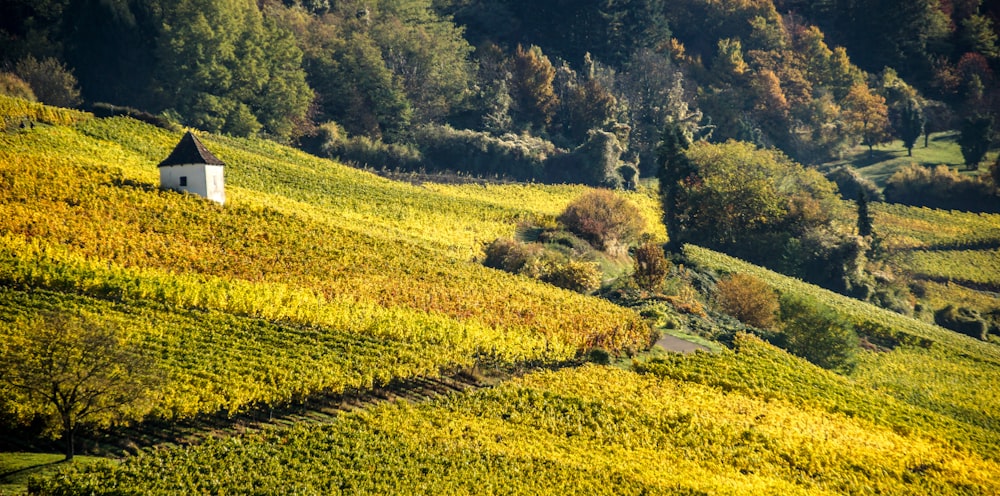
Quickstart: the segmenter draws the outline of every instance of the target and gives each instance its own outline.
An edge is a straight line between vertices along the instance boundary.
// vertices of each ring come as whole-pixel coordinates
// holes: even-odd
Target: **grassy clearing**
[[[924,147],[923,136],[912,150],[912,156],[908,156],[901,140],[896,140],[875,148],[871,156],[867,147],[859,146],[847,152],[843,158],[823,164],[823,168],[849,165],[855,168],[863,175],[877,184],[880,188],[884,188],[887,180],[899,168],[913,163],[926,166],[947,165],[960,171],[964,174],[980,174],[996,159],[997,151],[989,152],[980,166],[980,171],[966,171],[960,148],[956,141],[958,134],[955,130],[932,134],[927,147]]]
[[[71,463],[65,463],[63,454],[12,452],[14,453],[0,453],[0,495],[7,496],[26,494],[28,481],[33,476],[51,476],[70,466],[79,467],[85,467],[103,459],[98,457],[82,456],[77,455]]]

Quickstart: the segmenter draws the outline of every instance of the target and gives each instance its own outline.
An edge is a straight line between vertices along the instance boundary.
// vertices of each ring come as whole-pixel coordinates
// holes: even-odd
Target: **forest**
[[[933,132],[961,129],[966,164],[977,167],[999,128],[1000,6],[978,0],[827,0],[820,2],[773,0],[708,1],[610,0],[528,2],[519,0],[180,0],[11,0],[0,6],[0,91],[54,105],[87,108],[102,115],[129,114],[167,125],[174,123],[237,136],[259,135],[364,166],[408,170],[445,170],[516,179],[626,187],[657,172],[655,147],[667,122],[679,123],[688,138],[722,142],[733,139],[776,150],[807,166],[836,159],[858,144],[872,148],[897,138],[910,150]]]

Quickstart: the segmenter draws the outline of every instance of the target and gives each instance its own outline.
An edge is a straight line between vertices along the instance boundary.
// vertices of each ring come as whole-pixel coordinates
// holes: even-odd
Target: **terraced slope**
[[[492,389],[456,395],[422,404],[395,403],[342,417],[329,426],[280,429],[245,438],[211,442],[197,447],[148,452],[123,461],[76,469],[36,485],[40,494],[112,494],[120,488],[142,493],[177,494],[225,492],[267,494],[745,494],[992,494],[1000,489],[995,476],[1000,464],[923,432],[905,432],[848,411],[832,411],[820,402],[796,400],[795,395],[770,395],[760,390],[691,383],[652,369],[644,374],[597,366],[536,373]],[[831,383],[850,389],[843,381],[758,342],[746,344],[764,355],[779,355],[767,372],[781,373],[790,366],[800,378],[816,379],[794,386],[804,397],[824,393],[815,387]],[[715,366],[740,359],[727,353]],[[886,399],[876,393],[858,400]]]
[[[109,315],[129,324],[133,336],[159,355],[170,380],[154,411],[175,416],[281,401],[323,391],[376,384],[482,362],[559,362],[597,345],[615,351],[647,346],[650,328],[634,313],[601,300],[486,268],[474,261],[484,241],[513,233],[519,220],[551,217],[583,190],[569,187],[537,188],[530,203],[501,193],[482,199],[456,188],[448,192],[390,181],[266,141],[203,135],[203,141],[226,165],[228,203],[224,207],[194,196],[159,190],[157,165],[181,136],[128,118],[100,119],[4,99],[0,104],[42,124],[0,133],[0,282],[7,308],[30,319],[47,306]],[[14,337],[21,327],[10,315],[0,323],[0,335]]]

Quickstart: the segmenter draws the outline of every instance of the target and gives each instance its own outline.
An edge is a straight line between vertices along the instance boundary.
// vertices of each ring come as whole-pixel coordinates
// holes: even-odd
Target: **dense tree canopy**
[[[158,99],[191,124],[203,129],[245,135],[262,130],[282,138],[290,138],[297,119],[302,119],[312,98],[301,64],[302,54],[291,35],[270,20],[265,20],[252,0],[183,0],[165,9],[158,47],[159,65],[156,72],[156,92],[162,96]]]
[[[367,150],[395,146],[410,158],[426,151],[413,130],[437,125],[486,134],[503,141],[543,139],[564,155],[609,132],[619,141],[622,160],[649,177],[658,171],[655,149],[667,122],[679,123],[688,139],[739,140],[777,149],[803,164],[826,162],[861,142],[872,148],[891,138],[901,138],[911,148],[918,133],[953,129],[952,115],[1000,115],[998,20],[1000,9],[978,0],[827,0],[816,2],[797,0],[604,0],[600,1],[448,0],[10,0],[0,3],[0,57],[4,71],[28,83],[38,99],[51,99],[46,85],[78,90],[85,106],[102,102],[160,113],[183,124],[239,135],[262,134],[284,141],[298,140],[307,149]],[[343,146],[320,146],[322,125],[344,130]],[[52,65],[47,78],[16,74],[16,66],[29,67],[32,60]],[[79,85],[66,84],[65,74],[77,77]],[[387,157],[393,163],[429,164]],[[78,105],[72,97],[60,104]]]

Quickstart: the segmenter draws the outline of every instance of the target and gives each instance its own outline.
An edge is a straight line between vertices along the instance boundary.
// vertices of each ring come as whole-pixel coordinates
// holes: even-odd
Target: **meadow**
[[[867,146],[859,146],[847,151],[841,159],[824,163],[823,168],[850,165],[881,188],[885,186],[887,181],[900,167],[915,164],[931,167],[939,165],[946,165],[965,174],[978,174],[982,171],[967,171],[958,141],[958,131],[943,132],[932,133],[925,148],[924,137],[920,137],[912,150],[912,156],[908,154],[901,140],[895,140],[876,146],[870,155]],[[984,170],[995,161],[997,155],[995,150],[987,154],[979,168]]]

